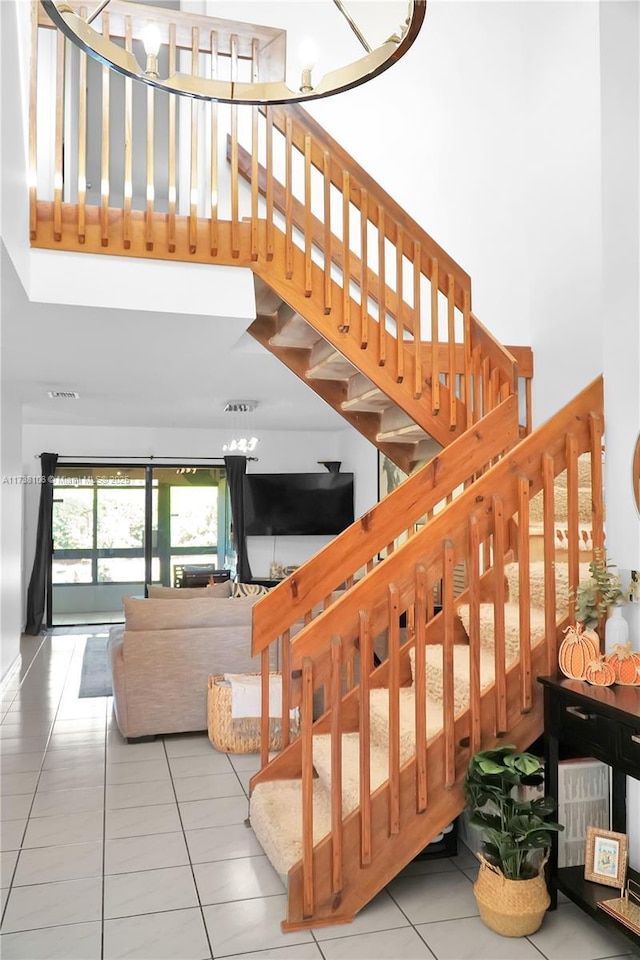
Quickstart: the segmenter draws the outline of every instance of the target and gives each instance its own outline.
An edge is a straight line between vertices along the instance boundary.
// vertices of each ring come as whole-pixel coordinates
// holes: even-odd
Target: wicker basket
[[[227,753],[259,753],[261,745],[260,726],[261,722],[260,718],[247,718],[233,719],[231,713],[231,686],[225,683],[222,675],[210,675],[208,683],[208,737],[217,750]],[[269,724],[269,751],[278,751],[282,749],[282,721],[278,718],[271,718]],[[297,721],[291,720],[291,733],[296,734],[298,726]]]
[[[473,886],[481,918],[486,926],[505,937],[519,937],[528,936],[538,930],[541,925],[550,900],[542,867],[538,876],[528,880],[512,880],[505,878],[498,868],[490,864],[482,855],[478,854],[481,864],[477,880]]]

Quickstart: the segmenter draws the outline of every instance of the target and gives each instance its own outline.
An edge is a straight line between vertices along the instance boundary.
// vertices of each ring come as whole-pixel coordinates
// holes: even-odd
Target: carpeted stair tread
[[[342,810],[345,817],[358,807],[360,800],[359,777],[360,750],[358,733],[347,733],[342,735]],[[331,737],[327,734],[313,736],[313,761],[320,780],[330,789],[331,777]],[[372,734],[370,754],[370,779],[372,792],[388,779],[388,749],[385,742],[384,748],[378,744],[376,738]]]
[[[454,649],[454,709],[456,714],[468,708],[470,697],[470,675],[469,646],[465,644],[455,644]],[[426,685],[428,702],[441,703],[443,698],[443,644],[429,644],[426,648]],[[495,678],[495,660],[492,648],[480,646],[480,684],[482,689],[492,684]],[[415,652],[412,648],[410,652],[410,661],[412,677],[415,684]]]
[[[250,801],[250,814],[251,826],[266,855],[276,871],[283,876],[302,858],[302,780],[275,780],[261,783],[254,788]],[[313,786],[313,835],[315,844],[329,833],[331,824],[330,793],[321,779],[315,779]]]
[[[401,687],[399,693],[400,747],[400,763],[402,764],[415,755],[415,693],[413,687]],[[389,697],[387,688],[378,688],[370,691],[370,715],[371,737],[388,752],[389,704]],[[443,727],[443,715],[441,702],[427,699],[427,741],[436,735]]]
[[[544,608],[545,604],[545,565],[543,561],[535,561],[529,564],[529,582],[531,606]],[[569,597],[568,564],[555,562],[556,611],[564,617],[568,612]],[[507,586],[509,602],[517,604],[519,600],[519,563],[506,564],[504,569]],[[579,580],[589,579],[590,575],[588,562],[581,562],[579,566]]]
[[[507,667],[519,657],[520,639],[519,605],[507,602],[504,606],[505,634],[505,647]],[[480,641],[481,647],[493,651],[494,647],[495,627],[494,622],[494,603],[480,603]],[[530,610],[530,621],[531,643],[532,647],[545,636],[545,612],[543,608],[532,606]],[[470,625],[470,612],[469,605],[463,604],[458,607],[457,612],[468,636]]]

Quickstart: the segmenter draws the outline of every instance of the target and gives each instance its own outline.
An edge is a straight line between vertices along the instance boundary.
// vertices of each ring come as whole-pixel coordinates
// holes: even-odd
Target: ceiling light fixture
[[[258,404],[256,400],[236,400],[227,402],[224,407],[224,412],[232,414],[234,419],[233,435],[229,442],[223,445],[223,452],[246,454],[254,451],[259,443],[259,438],[255,436],[255,432],[253,428],[253,414]]]
[[[102,0],[91,14],[86,14],[87,0],[42,0],[42,5],[53,22],[73,43],[99,62],[119,73],[167,92],[202,100],[261,105],[304,101],[324,97],[353,88],[379,75],[404,56],[415,40],[422,26],[426,11],[426,0],[408,0],[407,18],[378,47],[372,47],[361,28],[342,0],[331,0],[365,51],[364,56],[326,73],[314,85],[312,77],[317,58],[309,53],[309,43],[305,44],[300,56],[301,72],[298,89],[292,89],[284,80],[284,61],[274,56],[266,37],[264,45],[265,54],[250,81],[199,76],[192,73],[171,72],[164,78],[159,75],[158,57],[162,46],[169,42],[169,27],[166,10],[145,5],[141,14],[141,4],[124,0]],[[124,16],[153,18],[140,35],[145,48],[146,62],[143,69],[134,53],[103,34],[93,26],[104,11]],[[208,17],[200,17],[199,35],[205,37],[216,33],[252,35],[269,29]],[[275,37],[282,37],[283,30],[270,30]]]

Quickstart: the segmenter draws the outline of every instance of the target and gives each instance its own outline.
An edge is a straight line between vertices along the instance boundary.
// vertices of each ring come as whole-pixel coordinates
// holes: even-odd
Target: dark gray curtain
[[[245,531],[244,496],[244,481],[247,461],[245,456],[225,456],[224,459],[230,496],[234,535],[237,558],[237,578],[239,582],[249,582],[252,578],[252,574],[248,559]]]
[[[41,490],[34,561],[28,589],[25,633],[35,635],[40,633],[46,609],[47,589],[52,553],[52,524],[53,480],[58,458],[58,454],[45,453],[41,454],[41,473],[44,480],[41,485]]]

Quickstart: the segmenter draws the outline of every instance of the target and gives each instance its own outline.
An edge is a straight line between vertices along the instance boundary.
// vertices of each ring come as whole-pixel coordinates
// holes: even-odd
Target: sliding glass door
[[[114,622],[123,619],[122,596],[144,596],[147,583],[175,585],[177,568],[186,563],[223,567],[231,560],[229,546],[229,503],[224,469],[198,466],[163,466],[58,465],[54,487],[53,520],[53,545],[48,625]]]

